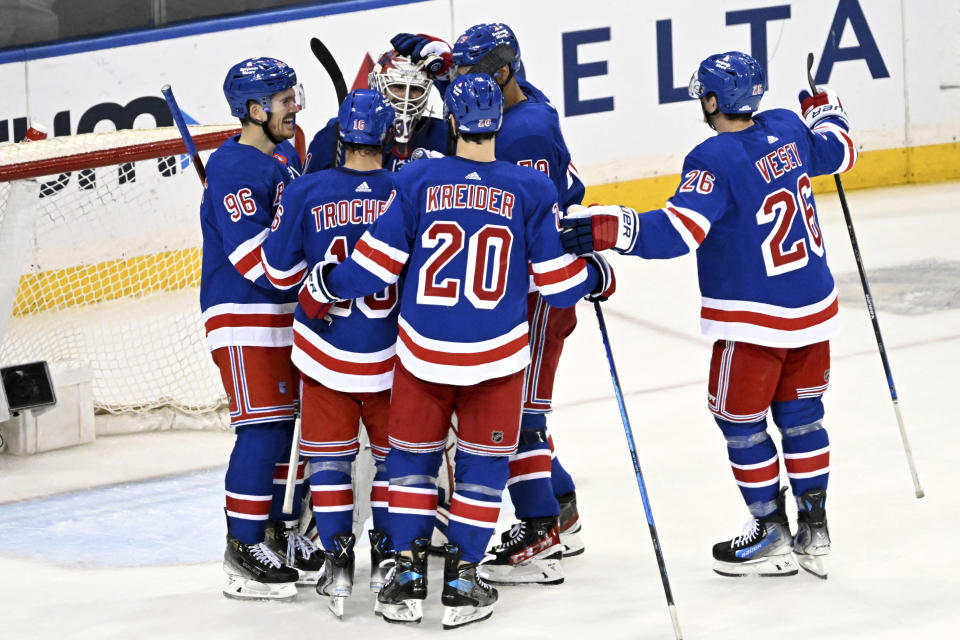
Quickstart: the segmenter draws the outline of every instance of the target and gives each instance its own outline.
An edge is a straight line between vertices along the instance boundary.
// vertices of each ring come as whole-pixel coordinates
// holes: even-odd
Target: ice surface
[[[728,579],[711,572],[710,545],[738,533],[747,513],[731,476],[722,438],[706,408],[705,385],[711,342],[698,335],[699,300],[692,258],[653,263],[614,256],[619,294],[603,307],[685,638],[872,639],[957,638],[960,567],[954,547],[960,520],[956,459],[960,441],[954,398],[960,379],[960,309],[948,297],[957,291],[960,183],[848,193],[867,273],[877,273],[874,296],[926,498],[915,499],[870,322],[856,283],[856,269],[835,194],[818,198],[830,262],[842,284],[844,332],[833,342],[832,386],[825,397],[833,453],[828,506],[833,545],[826,582],[805,574],[788,578]],[[103,438],[92,445],[25,458],[0,457],[0,501],[20,499],[0,506],[0,638],[265,638],[291,634],[320,638],[414,637],[440,634],[439,561],[432,561],[431,590],[423,623],[411,628],[388,626],[371,614],[373,597],[363,587],[368,566],[365,552],[358,557],[358,586],[342,622],[334,619],[312,590],[303,590],[292,604],[235,602],[219,594],[223,579],[219,564],[223,536],[219,470],[184,473],[226,463],[230,434],[170,433]],[[672,638],[660,580],[592,308],[582,304],[579,327],[565,347],[550,425],[562,460],[576,478],[587,553],[564,562],[567,583],[553,588],[504,588],[492,620],[451,633],[464,638]],[[70,489],[74,492],[44,498],[22,499]],[[170,479],[129,483],[176,472]]]

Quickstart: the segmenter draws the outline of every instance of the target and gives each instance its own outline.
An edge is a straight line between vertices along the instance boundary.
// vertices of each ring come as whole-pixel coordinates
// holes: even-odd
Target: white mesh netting
[[[187,414],[211,413],[224,405],[225,396],[205,342],[198,300],[201,237],[198,211],[202,189],[187,155],[171,155],[180,139],[173,127],[64,137],[45,141],[0,147],[0,315],[0,365],[40,360],[76,362],[88,367],[94,374],[93,391],[97,410],[113,413],[138,412],[163,406]],[[235,127],[190,127],[200,148],[216,147]],[[46,171],[43,177],[10,181],[31,168]],[[107,161],[111,165],[80,169]]]

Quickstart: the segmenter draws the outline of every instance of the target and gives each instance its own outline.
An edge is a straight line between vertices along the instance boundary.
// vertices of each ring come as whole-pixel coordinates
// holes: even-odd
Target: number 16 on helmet
[[[338,115],[339,134],[344,143],[374,146],[382,146],[395,119],[395,111],[393,107],[379,91],[368,89],[358,89],[347,95],[340,107]]]

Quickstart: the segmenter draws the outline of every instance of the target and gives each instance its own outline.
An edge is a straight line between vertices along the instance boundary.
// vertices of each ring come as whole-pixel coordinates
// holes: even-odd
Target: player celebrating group
[[[410,160],[414,151],[419,148],[442,154],[447,149],[447,137],[446,126],[440,119],[424,115],[428,102],[433,81],[425,68],[430,59],[423,59],[416,63],[394,50],[389,50],[380,57],[368,77],[369,88],[379,91],[390,101],[395,113],[395,118],[390,131],[390,138],[383,146],[383,167],[391,171],[397,171]],[[312,173],[344,164],[344,148],[337,132],[337,119],[332,119],[314,137],[309,146],[305,165],[305,173]]]
[[[752,516],[741,535],[713,546],[714,570],[724,576],[797,574],[793,553],[802,567],[821,577],[827,577],[823,560],[830,548],[825,508],[829,463],[829,439],[822,423],[824,411],[821,397],[829,383],[829,340],[839,331],[837,292],[829,269],[809,177],[848,171],[858,159],[846,115],[836,95],[826,88],[812,96],[801,92],[803,120],[783,108],[756,113],[766,85],[760,64],[747,54],[732,52],[707,57],[691,79],[690,96],[700,99],[705,121],[719,134],[695,147],[685,158],[680,187],[664,208],[639,214],[625,207],[603,206],[580,210],[563,220],[563,246],[576,252],[610,249],[644,258],[671,258],[696,250],[702,303],[701,326],[704,334],[715,338],[708,388],[709,407],[724,436],[734,476]],[[798,507],[798,529],[792,540],[779,479],[778,451],[765,429],[768,409],[781,432],[785,466]]]
[[[481,568],[484,577],[492,582],[513,584],[535,582],[554,585],[564,581],[559,558],[583,552],[573,479],[552,453],[552,438],[547,435],[547,414],[551,412],[554,380],[564,340],[576,327],[575,307],[559,308],[549,305],[544,297],[534,290],[527,299],[530,324],[531,363],[525,374],[523,411],[518,452],[511,457],[508,486],[519,522],[505,533]],[[581,203],[585,189],[573,167],[560,129],[558,113],[544,95],[520,75],[522,68],[519,42],[510,27],[501,22],[473,25],[456,39],[450,56],[457,73],[488,73],[504,94],[505,109],[496,144],[496,159],[536,169],[551,179],[562,209]],[[442,42],[428,35],[398,34],[390,42],[414,61],[442,54]]]
[[[203,249],[200,300],[209,345],[230,402],[230,421],[237,434],[225,477],[228,533],[224,567],[231,581],[223,593],[236,598],[288,599],[295,596],[297,580],[314,581],[321,560],[314,545],[295,530],[296,514],[291,519],[282,515],[284,484],[274,484],[274,478],[287,478],[287,459],[293,431],[298,375],[290,360],[293,316],[296,299],[291,292],[277,292],[266,279],[260,261],[261,242],[267,237],[285,185],[299,174],[299,158],[288,140],[294,137],[294,117],[302,108],[303,94],[293,69],[274,58],[250,58],[231,67],[222,88],[233,115],[241,119],[241,134],[224,142],[207,161],[207,187],[201,207]],[[274,551],[293,559],[294,568],[284,565]]]
[[[524,369],[530,360],[526,301],[529,269],[547,301],[559,306],[573,305],[582,295],[607,296],[613,289],[613,273],[600,255],[580,259],[563,251],[556,225],[556,188],[544,175],[530,169],[494,160],[494,143],[503,115],[503,95],[489,76],[470,74],[453,81],[444,101],[457,133],[457,156],[413,163],[399,173],[387,212],[365,233],[346,262],[329,261],[316,265],[300,293],[300,302],[311,315],[323,315],[335,301],[366,295],[401,280],[400,327],[389,424],[390,532],[399,555],[378,600],[386,621],[419,622],[427,587],[426,556],[437,504],[436,480],[451,415],[456,412],[459,422],[454,491],[451,503],[444,572],[444,627],[452,628],[489,617],[498,592],[477,577],[477,567],[498,518],[501,496],[509,474],[507,457],[517,450]]]
[[[309,480],[316,525],[325,558],[316,591],[329,599],[330,609],[342,617],[345,597],[351,595],[354,571],[353,496],[351,467],[358,453],[360,420],[367,430],[376,471],[371,489],[373,528],[369,533],[371,545],[371,589],[377,592],[383,583],[385,571],[379,566],[391,550],[386,530],[387,475],[384,460],[388,450],[387,427],[397,333],[397,291],[393,284],[381,293],[339,303],[329,311],[335,321],[331,327],[322,319],[310,319],[298,305],[294,315],[292,360],[302,374],[300,453],[307,458],[311,472]],[[311,265],[330,260],[337,262],[345,259],[365,230],[384,212],[393,187],[393,174],[381,167],[383,147],[395,117],[393,108],[378,91],[358,90],[349,94],[339,109],[337,128],[345,153],[345,165],[300,177],[286,189],[271,232],[262,247],[262,261],[268,280],[281,291],[298,288]]]

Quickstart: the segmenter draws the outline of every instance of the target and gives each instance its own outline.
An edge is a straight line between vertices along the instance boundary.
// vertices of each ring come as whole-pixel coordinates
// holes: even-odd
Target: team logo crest
[[[493,430],[491,436],[491,441],[494,443],[499,443],[503,441],[504,435],[503,431],[499,430]]]

